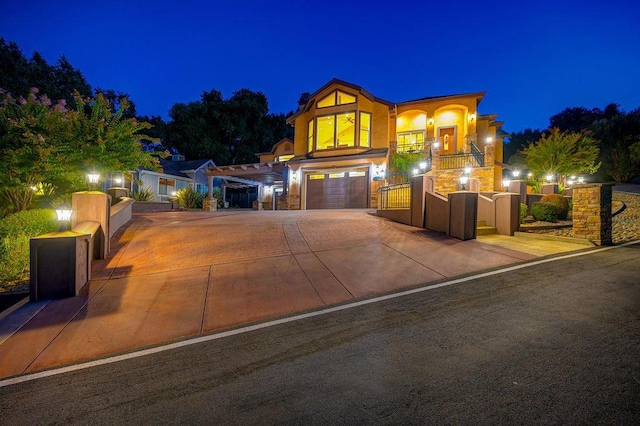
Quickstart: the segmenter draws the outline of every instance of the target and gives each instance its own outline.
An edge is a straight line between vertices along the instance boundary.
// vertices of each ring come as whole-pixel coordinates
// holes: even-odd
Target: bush
[[[153,192],[148,188],[135,188],[131,193],[131,198],[137,201],[144,201],[142,202],[154,201],[155,198]]]
[[[521,203],[520,206],[520,222],[521,224],[524,223],[526,216],[527,218],[528,212],[528,206],[527,204]]]
[[[180,206],[183,208],[193,209],[198,208],[202,208],[204,197],[205,199],[205,194],[196,192],[193,188],[187,187],[182,189],[177,192],[176,198]]]
[[[554,205],[557,211],[557,218],[561,220],[566,220],[568,215],[569,209],[569,199],[560,194],[549,194],[542,197],[540,201],[542,203],[548,203]]]
[[[29,277],[30,259],[29,247],[31,238],[40,235],[58,230],[60,226],[56,219],[55,211],[47,209],[36,209],[19,212],[8,216],[0,221],[0,289],[9,289],[13,284],[26,281]]]
[[[557,222],[558,215],[556,207],[550,203],[536,202],[532,204],[531,211],[531,215],[538,221],[553,222]]]

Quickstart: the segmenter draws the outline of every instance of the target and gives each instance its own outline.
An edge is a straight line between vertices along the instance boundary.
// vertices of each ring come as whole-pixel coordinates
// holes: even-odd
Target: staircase
[[[497,231],[495,227],[491,227],[486,224],[486,221],[477,221],[477,230],[476,234],[477,236],[486,235],[496,234]]]

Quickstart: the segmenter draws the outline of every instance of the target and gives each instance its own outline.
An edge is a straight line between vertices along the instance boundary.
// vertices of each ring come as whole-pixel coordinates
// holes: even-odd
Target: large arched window
[[[372,144],[370,139],[371,131],[371,114],[366,112],[347,111],[347,112],[319,116],[309,121],[307,134],[309,151],[356,147],[357,146],[368,147]],[[359,123],[356,122],[356,117],[358,117]],[[359,129],[358,133],[355,129]]]

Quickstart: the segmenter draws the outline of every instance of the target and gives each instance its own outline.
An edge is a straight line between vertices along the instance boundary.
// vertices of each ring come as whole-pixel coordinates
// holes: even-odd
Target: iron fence
[[[406,209],[410,208],[411,194],[410,183],[402,183],[385,186],[378,189],[379,196],[378,199],[378,207],[380,210],[399,209]]]
[[[476,167],[484,167],[484,153],[478,152],[476,153],[468,153],[448,155],[444,155],[440,156],[439,169],[462,169],[467,166]]]

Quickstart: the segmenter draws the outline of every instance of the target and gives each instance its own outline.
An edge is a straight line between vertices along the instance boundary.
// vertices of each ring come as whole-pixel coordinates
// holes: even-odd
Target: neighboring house
[[[391,166],[393,156],[400,153],[414,153],[427,166],[422,172],[436,175],[436,190],[444,194],[459,189],[458,180],[466,165],[472,167],[470,188],[480,191],[500,190],[502,171],[502,139],[506,134],[499,129],[503,123],[496,121],[496,115],[480,115],[478,106],[485,92],[423,98],[404,102],[391,102],[376,97],[359,86],[334,78],[312,94],[304,93],[299,101],[299,110],[287,119],[287,123],[294,127],[293,157],[281,157],[286,153],[277,151],[280,143],[285,146],[291,141],[285,140],[275,145],[271,153],[259,154],[261,163],[249,166],[256,177],[267,165],[271,168],[284,164],[282,180],[287,201],[281,204],[288,209],[355,208],[377,208],[377,191],[382,186],[396,181]],[[206,173],[211,178],[226,175],[231,177],[240,166],[219,166]]]
[[[148,188],[153,192],[156,201],[164,201],[175,196],[175,193],[183,188],[190,187],[198,192],[207,194],[208,190],[208,180],[205,174],[208,167],[215,167],[214,161],[207,159],[185,161],[184,156],[175,154],[170,157],[165,159],[160,159],[160,164],[164,172],[157,172],[143,169],[137,171],[136,182],[133,187]]]

